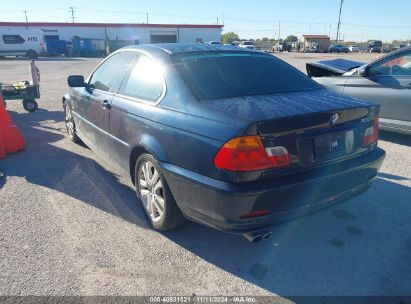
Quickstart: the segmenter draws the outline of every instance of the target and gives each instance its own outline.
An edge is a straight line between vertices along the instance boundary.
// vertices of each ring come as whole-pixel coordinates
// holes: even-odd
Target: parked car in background
[[[356,45],[351,45],[348,47],[350,52],[360,52],[360,47]]]
[[[383,49],[383,46],[382,41],[378,40],[373,40],[368,43],[367,51],[371,53],[382,53]]]
[[[243,233],[251,241],[256,242],[271,236],[267,226],[347,199],[368,189],[383,161],[385,152],[377,147],[379,106],[330,92],[287,63],[269,54],[239,48],[202,44],[155,44],[124,48],[112,54],[97,67],[86,81],[82,76],[70,76],[68,80],[70,89],[63,99],[66,124],[69,136],[73,141],[83,140],[89,147],[123,170],[133,181],[138,197],[154,229],[165,230],[178,226],[187,218],[225,231]]]
[[[5,56],[25,56],[31,59],[35,59],[39,56],[44,56],[47,52],[43,31],[39,29],[0,29],[0,57]]]
[[[330,90],[336,92],[374,102],[381,105],[380,116],[379,121],[381,129],[391,131],[402,133],[411,134],[411,47],[407,47],[386,55],[373,62],[367,64],[343,59],[316,62],[307,64],[307,73],[316,81]]]
[[[349,53],[350,51],[348,47],[344,45],[338,44],[334,44],[330,46],[329,51],[331,53]]]
[[[211,41],[209,42],[208,43],[208,44],[217,45],[221,45],[221,42],[219,41]]]
[[[249,41],[243,41],[242,43],[238,45],[240,48],[251,49],[249,50],[254,50],[256,49],[254,43],[255,42]]]
[[[272,52],[276,52],[274,51],[281,52],[285,51],[290,52],[292,45],[286,42],[280,42],[278,43],[272,47]]]

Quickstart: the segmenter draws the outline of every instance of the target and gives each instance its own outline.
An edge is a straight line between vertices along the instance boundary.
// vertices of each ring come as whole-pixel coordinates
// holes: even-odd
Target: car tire
[[[63,108],[64,106],[65,123],[67,132],[69,137],[72,142],[76,143],[80,142],[80,138],[78,137],[76,133],[76,129],[71,109],[67,103],[68,102],[65,102]]]
[[[34,50],[29,50],[27,53],[27,57],[29,57],[29,59],[37,59],[38,57],[37,51],[36,53]]]
[[[33,99],[24,99],[22,103],[25,110],[29,112],[35,112],[38,108],[38,103]]]
[[[143,154],[136,160],[135,171],[135,184],[137,196],[138,197],[149,220],[154,229],[161,231],[171,230],[181,225],[185,220],[185,219],[175,201],[158,164],[154,157],[149,154]]]

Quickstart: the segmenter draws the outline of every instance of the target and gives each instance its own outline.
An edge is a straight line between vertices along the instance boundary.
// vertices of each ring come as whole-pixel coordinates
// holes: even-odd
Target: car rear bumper
[[[279,178],[255,182],[239,183],[230,183],[210,178],[176,166],[165,163],[160,163],[169,186],[178,205],[186,217],[197,222],[228,232],[243,233],[263,228],[328,206],[334,203],[348,199],[366,190],[370,186],[383,162],[386,153],[381,149],[377,148],[371,152],[342,162]],[[240,219],[241,216],[251,211],[264,210],[269,209],[269,215],[251,219]]]

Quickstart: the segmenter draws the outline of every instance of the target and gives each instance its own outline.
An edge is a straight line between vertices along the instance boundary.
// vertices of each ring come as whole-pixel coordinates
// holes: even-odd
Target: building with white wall
[[[45,37],[50,39],[69,40],[75,37],[108,40],[132,41],[136,44],[157,43],[166,42],[189,43],[212,41],[220,41],[222,29],[222,25],[179,24],[139,24],[101,23],[60,23],[38,22],[0,22],[0,29],[7,29],[21,31],[27,28],[32,29],[40,29],[44,31]]]

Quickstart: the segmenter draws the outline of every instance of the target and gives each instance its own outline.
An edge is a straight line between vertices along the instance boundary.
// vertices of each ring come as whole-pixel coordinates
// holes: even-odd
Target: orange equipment
[[[23,136],[19,130],[13,122],[9,114],[4,107],[3,98],[0,93],[0,159],[4,158],[7,154],[14,153],[24,150],[26,147]]]

